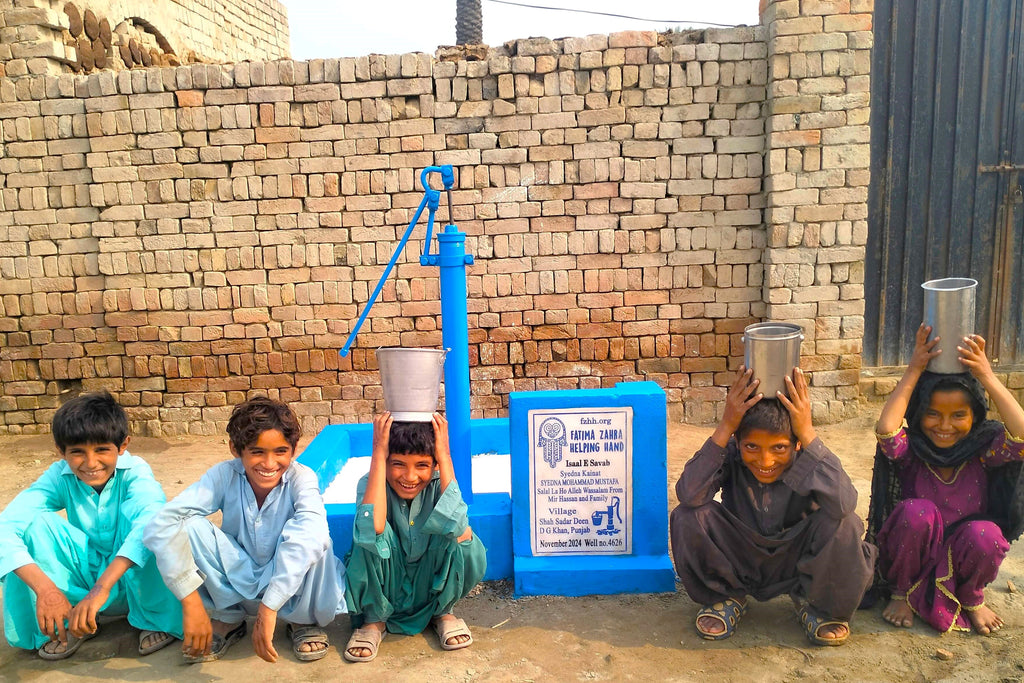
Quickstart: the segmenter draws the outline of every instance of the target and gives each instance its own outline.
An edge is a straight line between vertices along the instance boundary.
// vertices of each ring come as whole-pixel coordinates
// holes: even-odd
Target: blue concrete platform
[[[488,565],[485,580],[514,579],[515,595],[577,595],[675,591],[674,573],[668,553],[666,406],[664,392],[653,382],[620,383],[611,389],[511,393],[509,418],[470,420],[470,454],[510,453],[512,493],[466,493],[470,525],[487,548]],[[351,457],[369,457],[372,446],[372,424],[331,425],[322,430],[298,459],[317,473],[322,491],[328,487]],[[328,523],[337,556],[342,557],[350,550],[356,503],[327,504]],[[565,485],[564,495],[586,494],[586,501],[569,503],[548,522],[532,510],[548,484],[531,478],[536,474]],[[530,417],[532,412],[564,420],[559,440],[537,438]],[[626,436],[608,436],[599,431],[588,438],[586,425],[598,424],[608,415],[615,415]],[[583,488],[586,477],[615,488]],[[546,547],[536,545],[540,537],[550,542]],[[566,430],[575,418],[578,428]],[[576,515],[560,521],[556,515]]]
[[[469,509],[470,525],[487,548],[488,565],[484,580],[510,579],[513,573],[512,552],[512,517],[510,496],[506,493],[473,494]],[[321,490],[325,491],[351,457],[369,457],[372,447],[372,424],[340,424],[327,426],[316,436],[299,457],[299,461],[317,472]],[[503,418],[470,420],[471,454],[510,453],[508,418]],[[326,504],[329,528],[336,556],[343,558],[351,548],[356,503]]]
[[[675,573],[668,555],[667,474],[667,414],[665,393],[655,382],[629,382],[607,389],[530,392],[515,392],[510,395],[510,431],[518,436],[512,442],[514,587],[516,595],[580,595],[675,591]]]

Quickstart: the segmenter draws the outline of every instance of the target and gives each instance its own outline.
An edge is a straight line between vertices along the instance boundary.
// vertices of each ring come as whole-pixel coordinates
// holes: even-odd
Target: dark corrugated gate
[[[1024,221],[1024,76],[1021,29],[1024,0],[876,0],[871,81],[871,178],[866,274],[865,366],[901,365],[909,359],[915,330],[922,320],[923,298],[919,285],[926,280],[944,277],[973,277],[979,281],[977,330],[989,340],[990,355],[1003,368],[1024,364],[1022,225]]]

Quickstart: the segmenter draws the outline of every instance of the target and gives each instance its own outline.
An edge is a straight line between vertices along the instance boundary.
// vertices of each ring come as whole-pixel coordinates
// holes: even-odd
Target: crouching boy
[[[201,479],[167,504],[153,519],[145,532],[145,542],[153,551],[165,581],[180,602],[184,628],[183,651],[187,663],[218,660],[232,644],[246,635],[246,616],[255,614],[252,638],[255,653],[266,661],[275,662],[278,656],[272,642],[278,617],[285,621],[295,657],[306,662],[324,657],[329,643],[323,628],[345,609],[343,566],[334,554],[316,473],[294,460],[301,429],[288,405],[258,396],[235,407],[228,423],[229,447],[235,459],[214,465]],[[205,517],[220,510],[224,515],[220,529]]]
[[[431,423],[394,422],[388,412],[375,416],[370,472],[358,482],[352,551],[347,559],[348,603],[355,629],[343,654],[348,661],[361,662],[373,660],[387,631],[416,635],[432,624],[445,651],[468,647],[473,640],[465,622],[452,614],[453,604],[466,595],[483,577],[486,565],[486,549],[468,525],[467,509],[455,478],[449,447],[447,420],[435,412]]]
[[[863,524],[855,512],[857,492],[837,457],[818,439],[813,426],[806,379],[798,368],[786,382],[789,398],[779,392],[776,399],[763,399],[749,370],[741,369],[727,396],[724,416],[713,434],[686,466],[675,487],[680,504],[672,511],[670,529],[675,566],[686,591],[702,608],[697,612],[696,627],[701,636],[714,641],[730,637],[748,608],[748,595],[763,601],[788,592],[792,598],[807,638],[816,645],[842,645],[850,633],[848,622],[872,578],[877,549],[862,540]],[[721,490],[721,503],[713,500]]]
[[[125,413],[108,392],[78,396],[56,410],[51,431],[61,460],[50,466],[36,482],[16,497],[0,515],[0,577],[3,581],[3,604],[5,635],[11,646],[36,650],[41,658],[54,661],[72,656],[84,641],[97,634],[97,616],[127,615],[128,622],[140,630],[138,654],[145,655],[160,649],[181,635],[181,615],[173,596],[165,587],[150,551],[141,542],[144,527],[166,499],[148,464],[128,452],[128,421]],[[66,519],[56,513],[63,509]]]

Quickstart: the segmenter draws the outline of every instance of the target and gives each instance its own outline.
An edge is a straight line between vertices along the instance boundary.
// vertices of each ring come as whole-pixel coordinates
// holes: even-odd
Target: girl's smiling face
[[[941,448],[949,448],[956,444],[968,434],[973,426],[974,418],[969,396],[962,389],[944,389],[934,391],[931,396],[930,403],[920,422],[920,429],[935,446]]]

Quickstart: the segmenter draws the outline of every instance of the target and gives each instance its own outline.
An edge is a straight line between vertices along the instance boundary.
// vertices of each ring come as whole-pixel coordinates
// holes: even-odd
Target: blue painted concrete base
[[[514,562],[514,583],[515,595],[554,595],[573,596],[652,592],[671,592],[675,590],[675,575],[668,556],[644,556],[606,557],[587,557],[583,563],[578,557],[515,557]]]
[[[497,580],[511,578],[513,572],[511,539],[512,535],[511,500],[509,494],[495,493],[476,494],[474,501],[469,510],[469,524],[487,549],[487,568],[483,580]],[[354,519],[356,504],[327,504],[327,510],[329,531],[334,545],[334,552],[340,558],[344,558],[351,548]]]
[[[476,494],[463,492],[468,500],[470,525],[486,547],[488,562],[484,580],[497,580],[512,578],[512,517],[510,496],[506,493],[486,493]],[[298,460],[317,472],[321,490],[326,490],[350,457],[370,456],[372,446],[372,424],[342,424],[325,427],[304,450]],[[471,420],[471,453],[510,453],[508,423],[505,418]],[[341,559],[351,550],[355,503],[326,504],[329,529],[336,555]]]
[[[513,503],[509,494],[464,492],[468,504],[470,525],[487,548],[488,565],[484,580],[515,579],[515,595],[578,595],[675,591],[674,573],[667,551],[666,435],[665,396],[655,384],[644,383],[619,384],[614,390],[598,390],[516,393],[512,414],[524,424],[511,424],[526,436],[525,416],[527,407],[586,407],[632,405],[637,419],[633,485],[636,496],[633,513],[638,524],[632,555],[600,556],[577,555],[533,557],[529,550],[529,485],[525,467],[528,436],[520,446],[519,462],[510,444],[510,419],[471,420],[471,453],[513,453],[513,487],[523,524],[513,530]],[[310,444],[298,459],[317,473],[322,491],[328,487],[350,457],[369,456],[372,444],[372,426],[368,424],[328,425]],[[328,523],[336,555],[343,558],[351,548],[355,503],[327,504]],[[522,550],[514,559],[514,538],[518,538]]]
[[[509,397],[510,430],[518,436],[512,440],[513,538],[515,596],[547,594],[573,596],[595,594],[665,592],[675,591],[674,572],[668,555],[667,474],[667,415],[665,392],[654,382],[617,383],[614,388],[560,391],[514,392]],[[599,524],[576,495],[583,490],[591,500],[602,493],[601,484],[611,482],[612,486],[628,488],[626,494],[615,492],[627,501],[621,516],[615,518],[626,537],[631,528],[632,544],[627,553],[594,554],[585,552],[535,551],[534,535],[561,543],[578,533],[588,533]],[[630,445],[624,449],[606,448],[597,455],[583,456],[585,446],[594,444],[587,426],[615,423],[609,416],[615,411],[631,410]],[[550,520],[535,524],[531,504],[550,511],[551,489],[564,490],[565,499],[556,512],[538,512],[537,520],[547,514]],[[628,480],[621,481],[612,475],[614,470],[593,471],[614,460],[629,459]],[[533,412],[544,416],[541,424],[557,421],[563,432],[544,435],[531,418]],[[572,430],[561,422],[562,418],[569,424],[587,425]],[[531,463],[539,473],[533,486]],[[586,423],[572,421],[586,414]],[[611,507],[605,521],[611,527]],[[604,489],[605,501],[611,490]]]

